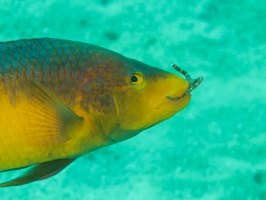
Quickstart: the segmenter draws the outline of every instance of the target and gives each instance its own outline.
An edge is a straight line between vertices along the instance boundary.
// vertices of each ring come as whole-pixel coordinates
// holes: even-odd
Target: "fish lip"
[[[199,76],[199,77],[195,79],[191,78],[191,76],[184,70],[177,66],[178,65],[173,64],[172,67],[185,76],[186,80],[189,82],[189,86],[185,92],[180,96],[175,97],[169,96],[167,93],[166,96],[167,98],[174,101],[179,100],[183,98],[187,95],[191,93],[194,89],[200,85],[204,78],[202,77],[204,76]]]

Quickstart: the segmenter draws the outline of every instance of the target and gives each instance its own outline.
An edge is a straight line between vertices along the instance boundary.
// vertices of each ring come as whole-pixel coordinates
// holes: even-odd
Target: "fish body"
[[[189,103],[190,93],[178,100],[171,100],[165,95],[174,96],[182,96],[190,86],[190,82],[173,74],[126,57],[114,52],[94,45],[64,40],[44,38],[38,39],[23,40],[0,43],[0,171],[4,171],[33,166],[29,172],[21,177],[0,185],[5,186],[19,185],[47,178],[57,173],[80,156],[102,147],[122,141],[132,137],[144,130],[170,117],[182,109]]]
[[[108,93],[103,93],[104,87],[109,87],[104,82],[111,70],[119,70],[109,67],[109,72],[105,71],[104,65],[109,61],[103,56],[109,54],[96,46],[73,42],[50,39],[37,39],[35,40],[23,40],[14,42],[2,43],[0,45],[1,66],[0,105],[1,112],[0,127],[1,132],[0,137],[1,142],[0,149],[0,170],[4,170],[12,168],[16,168],[42,162],[46,160],[53,160],[77,155],[80,150],[81,155],[85,151],[89,151],[106,142],[109,143],[109,138],[103,138],[100,134],[100,127],[96,125],[97,118],[101,118],[103,110],[108,108],[112,102],[107,105],[101,105],[109,103],[103,98],[107,98]],[[27,82],[32,80],[36,81],[59,97],[63,104],[68,106],[76,114],[83,117],[85,126],[89,130],[86,134],[85,138],[95,142],[95,145],[90,145],[88,150],[82,149],[84,144],[78,144],[77,140],[73,139],[62,142],[56,138],[61,133],[57,133],[58,128],[56,124],[58,120],[53,114],[53,108],[49,105],[40,105],[33,106],[28,94],[24,94],[27,89]],[[99,133],[100,142],[96,142],[98,138],[94,138],[95,134],[91,134],[92,132]],[[75,134],[81,137],[78,142],[85,143],[81,135]],[[101,63],[103,67],[97,66],[97,61]],[[67,137],[67,133],[62,133],[62,137]],[[47,106],[52,110],[47,112]],[[102,62],[98,58],[102,57]],[[93,130],[95,126],[98,130]]]

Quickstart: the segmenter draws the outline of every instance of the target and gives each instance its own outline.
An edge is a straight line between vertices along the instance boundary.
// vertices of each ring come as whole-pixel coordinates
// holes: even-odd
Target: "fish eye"
[[[141,90],[145,88],[147,84],[147,82],[145,74],[139,71],[138,71],[134,73],[133,73],[130,78],[131,84],[135,90]]]
[[[132,75],[134,76],[131,76],[131,82],[133,82],[133,83],[138,81],[138,77],[136,75]]]
[[[132,73],[131,80],[131,84],[134,85],[140,85],[141,84],[143,79],[141,75],[136,73],[134,73],[133,75]]]

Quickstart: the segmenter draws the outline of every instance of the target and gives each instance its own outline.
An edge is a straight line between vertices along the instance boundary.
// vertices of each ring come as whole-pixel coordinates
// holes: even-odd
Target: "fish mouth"
[[[184,70],[179,67],[175,64],[173,64],[172,67],[178,71],[180,73],[185,76],[185,80],[187,80],[189,84],[189,86],[185,92],[180,96],[175,97],[169,96],[167,93],[166,96],[167,98],[174,101],[182,99],[184,97],[189,94],[199,85],[200,85],[204,78],[202,77],[204,76],[199,76],[199,77],[195,79],[191,78],[190,74],[189,74]]]

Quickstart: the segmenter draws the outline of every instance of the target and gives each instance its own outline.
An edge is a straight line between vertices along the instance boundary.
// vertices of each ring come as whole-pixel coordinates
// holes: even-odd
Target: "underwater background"
[[[0,200],[33,200],[38,199],[63,200],[136,200],[252,200],[266,200],[266,52],[266,0],[199,0],[195,1],[177,0],[133,0],[81,0],[77,1],[63,0],[52,1],[14,0],[0,0],[0,41],[5,41],[29,38],[49,37],[72,40],[95,44],[115,51],[126,56],[175,73],[170,66],[174,62],[189,72],[193,78],[203,75],[205,80],[192,94],[192,100],[188,107],[173,117],[143,132],[130,140],[98,150],[80,158],[56,176],[47,180],[33,183],[24,186],[0,189]],[[0,173],[0,182],[11,178],[16,172]]]

